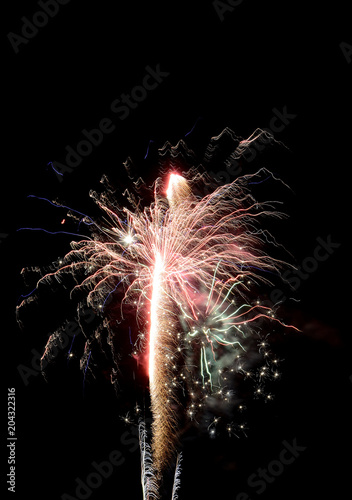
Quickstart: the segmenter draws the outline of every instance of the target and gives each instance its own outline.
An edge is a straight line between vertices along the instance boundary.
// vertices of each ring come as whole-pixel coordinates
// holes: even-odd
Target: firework
[[[257,323],[264,318],[273,323],[283,324],[271,308],[249,298],[254,288],[261,284],[270,285],[269,275],[279,275],[284,262],[267,254],[264,250],[269,239],[275,242],[259,225],[258,221],[267,216],[280,218],[284,215],[277,211],[273,202],[257,203],[247,187],[268,173],[264,168],[255,174],[242,176],[229,184],[212,189],[206,174],[183,172],[169,164],[163,175],[156,179],[153,188],[153,201],[143,208],[141,202],[128,193],[131,208],[119,207],[111,196],[90,193],[107,217],[102,223],[86,217],[80,220],[91,228],[91,237],[70,243],[72,248],[57,268],[41,277],[36,285],[61,281],[66,274],[73,275],[76,282],[71,294],[82,292],[86,296],[87,304],[104,317],[113,314],[115,320],[124,321],[133,310],[139,334],[133,346],[133,353],[148,352],[147,369],[153,419],[151,449],[146,441],[145,427],[140,426],[143,485],[145,498],[157,498],[157,485],[166,469],[177,460],[173,497],[177,497],[180,469],[179,444],[179,430],[185,411],[191,420],[196,419],[216,394],[226,401],[231,400],[230,380],[237,373],[252,376],[243,360]],[[257,392],[261,392],[263,379],[275,376],[275,360],[271,360],[264,342],[259,349],[265,359],[265,365],[261,367]],[[82,366],[85,374],[91,357],[90,344],[87,340]],[[208,427],[210,434],[214,434],[218,420],[214,419]],[[110,332],[109,346],[113,345],[114,332]],[[227,429],[230,435],[234,427],[228,423]],[[207,192],[199,193],[200,184]]]

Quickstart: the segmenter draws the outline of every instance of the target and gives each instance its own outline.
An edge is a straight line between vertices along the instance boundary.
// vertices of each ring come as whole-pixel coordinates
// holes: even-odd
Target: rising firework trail
[[[280,275],[284,262],[265,253],[268,242],[276,244],[275,239],[259,225],[264,217],[282,218],[283,214],[277,211],[275,202],[258,202],[250,192],[249,186],[274,178],[266,169],[240,177],[223,186],[216,185],[201,169],[185,169],[180,158],[181,149],[188,151],[184,143],[180,143],[174,148],[165,145],[160,151],[163,162],[161,176],[156,179],[149,193],[153,197],[148,205],[140,196],[141,181],[136,182],[136,194],[126,191],[129,208],[118,206],[111,185],[104,194],[90,193],[105,215],[102,222],[73,210],[70,214],[90,229],[91,236],[71,243],[71,251],[50,271],[39,277],[36,288],[58,281],[62,283],[68,274],[76,280],[70,296],[83,295],[88,305],[102,318],[108,334],[99,343],[113,352],[114,366],[111,373],[112,380],[120,369],[115,352],[118,344],[116,324],[129,323],[127,337],[132,345],[132,355],[140,359],[140,366],[148,375],[152,417],[152,440],[150,448],[144,424],[140,423],[143,492],[145,500],[158,497],[158,492],[163,476],[173,464],[176,469],[173,497],[177,499],[180,477],[180,430],[186,416],[198,422],[207,408],[216,406],[216,401],[230,402],[233,394],[232,384],[237,375],[256,378],[256,394],[265,394],[263,381],[277,377],[277,360],[271,354],[264,339],[258,348],[264,362],[255,376],[248,356],[254,341],[263,336],[263,321],[268,321],[271,329],[278,325],[285,326],[273,309],[257,300],[253,292],[258,286],[271,286],[271,277]],[[93,342],[104,337],[100,325],[87,340],[81,362],[84,378],[94,361]],[[215,418],[207,425],[210,435],[214,434],[219,418]],[[225,132],[213,140],[206,153],[209,157],[217,141]],[[50,345],[58,338],[50,336],[44,355],[50,351]],[[226,426],[229,434],[238,429],[231,423]],[[170,161],[165,160],[166,152],[172,153]],[[147,354],[147,362],[143,364],[142,353]]]

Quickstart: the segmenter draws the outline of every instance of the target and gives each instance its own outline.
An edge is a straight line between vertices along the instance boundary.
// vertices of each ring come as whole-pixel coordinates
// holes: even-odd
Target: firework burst
[[[263,319],[282,325],[271,308],[249,299],[255,286],[271,284],[269,276],[279,274],[284,262],[265,253],[268,240],[276,241],[258,225],[264,217],[283,217],[272,202],[258,203],[247,188],[264,174],[271,176],[265,169],[251,175],[245,175],[226,185],[212,188],[208,176],[195,170],[184,171],[164,161],[164,173],[153,183],[153,201],[145,207],[137,197],[127,192],[130,208],[117,206],[112,194],[90,194],[105,214],[103,222],[84,217],[81,221],[91,228],[91,237],[71,242],[71,250],[56,268],[39,279],[37,286],[63,280],[66,274],[72,275],[76,283],[70,294],[83,293],[88,304],[104,318],[113,316],[115,321],[127,321],[132,310],[136,320],[137,336],[133,346],[134,356],[144,351],[148,361],[142,365],[148,376],[153,419],[151,450],[147,444],[145,427],[140,426],[141,445],[144,498],[157,498],[157,485],[168,466],[176,461],[176,479],[173,496],[177,496],[180,469],[179,444],[179,430],[185,414],[195,421],[217,395],[227,401],[232,397],[231,381],[235,373],[253,376],[243,360],[248,350],[248,341],[254,336],[255,326]],[[258,376],[257,394],[261,393],[264,380],[275,377],[276,367],[263,340],[258,350],[265,359]],[[87,341],[82,367],[86,372],[91,354]],[[218,420],[214,419],[208,426],[210,434],[214,434]],[[108,344],[112,346],[115,333],[110,327]],[[229,434],[233,433],[233,424],[227,424]],[[199,194],[199,186],[203,186],[203,194]],[[178,153],[181,148],[179,144],[174,151]]]

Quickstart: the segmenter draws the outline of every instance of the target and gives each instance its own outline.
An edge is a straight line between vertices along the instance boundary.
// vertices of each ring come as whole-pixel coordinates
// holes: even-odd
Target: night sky
[[[88,191],[100,189],[101,175],[106,174],[121,193],[129,183],[122,163],[130,156],[139,174],[151,183],[157,173],[152,159],[167,140],[174,145],[182,138],[195,152],[200,163],[209,140],[227,127],[245,139],[258,128],[271,128],[279,144],[255,158],[248,168],[266,166],[290,187],[276,193],[289,217],[270,228],[293,256],[292,262],[301,269],[295,292],[283,302],[282,315],[303,330],[300,334],[286,333],[271,346],[283,361],[273,403],[255,403],[247,418],[247,439],[219,435],[216,440],[194,429],[184,435],[184,459],[179,500],[195,498],[233,500],[299,498],[345,498],[350,487],[351,415],[352,380],[350,324],[349,212],[350,208],[352,41],[347,3],[337,1],[325,8],[320,2],[236,1],[171,2],[84,2],[76,0],[57,2],[16,2],[8,6],[2,38],[4,49],[3,70],[3,144],[0,243],[2,278],[4,397],[8,386],[16,388],[16,492],[9,497],[58,500],[62,498],[141,499],[139,456],[135,428],[121,419],[127,410],[103,375],[84,384],[77,359],[51,370],[47,382],[37,369],[50,329],[73,310],[60,291],[44,291],[24,315],[22,330],[16,321],[16,306],[31,289],[20,276],[22,267],[47,266],[67,253],[72,236],[17,229],[42,228],[55,232],[63,229],[66,212],[28,195],[57,200],[84,213],[97,213]],[[117,464],[96,489],[76,496],[77,477],[83,482],[95,470],[93,465],[113,458]],[[262,198],[276,197],[275,184],[262,184],[258,192]],[[79,146],[89,132],[101,127],[89,151]],[[33,369],[27,379],[18,371],[20,365]],[[268,480],[259,477],[259,469],[273,470]],[[280,457],[295,459],[284,464]],[[51,13],[43,16],[43,4]]]

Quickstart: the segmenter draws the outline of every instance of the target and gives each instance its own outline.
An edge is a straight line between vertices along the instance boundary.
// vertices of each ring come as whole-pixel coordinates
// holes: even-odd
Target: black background
[[[31,194],[61,201],[81,211],[90,210],[89,189],[96,189],[104,172],[118,182],[128,155],[143,169],[143,159],[151,139],[151,149],[159,147],[168,139],[174,145],[190,131],[200,116],[189,142],[208,141],[227,126],[245,139],[258,127],[268,127],[274,108],[297,115],[277,137],[288,148],[274,160],[276,170],[295,194],[287,194],[284,208],[291,218],[279,227],[280,237],[299,264],[314,253],[317,236],[341,244],[301,285],[290,313],[304,331],[298,338],[290,336],[280,345],[285,361],[274,405],[253,417],[247,440],[200,437],[186,442],[180,498],[233,499],[243,490],[252,498],[343,498],[350,489],[349,462],[351,451],[351,391],[350,334],[349,217],[351,125],[351,63],[340,48],[341,41],[352,44],[346,1],[332,4],[245,0],[221,21],[211,1],[166,3],[156,2],[86,2],[71,0],[26,44],[20,44],[17,55],[6,36],[10,31],[20,35],[24,15],[30,20],[39,9],[37,1],[15,2],[8,6],[3,35],[3,143],[1,214],[1,245],[3,338],[5,342],[2,354],[6,385],[17,389],[16,454],[17,498],[59,499],[64,492],[75,496],[75,477],[84,480],[92,470],[91,462],[106,460],[112,450],[120,449],[126,461],[89,498],[141,498],[138,450],[131,452],[131,444],[121,442],[121,435],[132,430],[120,420],[121,410],[112,390],[91,384],[83,396],[81,374],[54,379],[48,385],[40,375],[31,377],[26,387],[17,370],[19,363],[30,367],[33,349],[43,352],[46,315],[33,312],[24,330],[20,330],[14,316],[19,296],[28,292],[19,274],[24,266],[46,265],[67,252],[71,237],[16,230],[23,227],[42,227],[56,232],[65,214],[27,196]],[[105,117],[113,118],[116,128],[72,173],[65,173],[62,183],[47,164],[51,161],[65,162],[67,144],[74,148],[82,138],[81,129],[93,129]],[[142,82],[146,66],[157,66],[170,75],[122,122],[110,112],[113,100]],[[261,495],[247,485],[248,476],[280,455],[283,439],[307,447]]]

